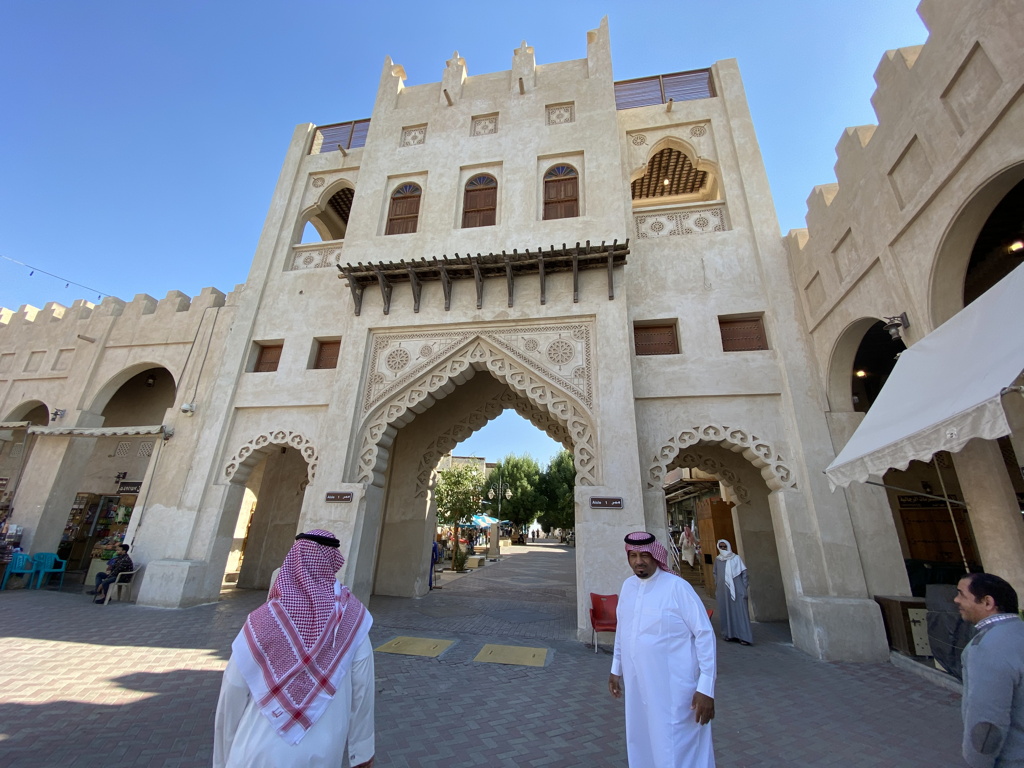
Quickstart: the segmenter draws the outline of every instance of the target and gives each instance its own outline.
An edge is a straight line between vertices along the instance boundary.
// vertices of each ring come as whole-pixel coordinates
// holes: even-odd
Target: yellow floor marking
[[[375,649],[379,652],[428,657],[437,657],[453,644],[454,640],[400,636]]]
[[[473,661],[515,665],[540,667],[544,665],[546,659],[547,649],[537,648],[487,644],[481,650]]]

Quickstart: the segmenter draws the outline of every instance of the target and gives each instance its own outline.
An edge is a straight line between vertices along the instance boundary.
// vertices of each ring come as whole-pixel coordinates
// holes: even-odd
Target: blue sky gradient
[[[141,292],[160,298],[173,289],[195,296],[207,285],[226,292],[245,280],[292,131],[297,123],[326,124],[370,116],[385,55],[404,66],[410,85],[439,81],[447,58],[458,49],[472,75],[510,69],[512,52],[525,38],[541,64],[586,57],[586,33],[608,14],[615,76],[618,80],[706,67],[721,59],[738,58],[783,232],[803,226],[806,200],[814,185],[833,182],[834,149],[844,127],[875,122],[870,102],[874,71],[886,49],[923,43],[927,34],[910,0],[792,0],[782,3],[724,0],[716,2],[522,2],[502,4],[366,3],[297,0],[247,3],[210,0],[155,3],[119,0],[11,0],[0,4],[0,264],[0,306],[63,304],[108,293],[128,301]],[[497,439],[460,446],[490,459],[528,450],[543,463],[557,447],[515,415],[491,423],[475,441],[497,430]],[[512,419],[519,420],[534,443],[513,437]],[[58,280],[14,263],[9,258],[57,275]]]

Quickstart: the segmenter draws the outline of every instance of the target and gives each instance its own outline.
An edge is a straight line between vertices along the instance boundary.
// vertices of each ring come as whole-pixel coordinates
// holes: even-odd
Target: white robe
[[[682,578],[658,569],[650,578],[644,580],[633,575],[623,583],[617,609],[617,622],[612,673],[623,677],[625,704],[627,750],[630,768],[713,768],[715,764],[710,725],[697,725],[691,703],[695,690],[713,698],[716,673],[716,638],[705,608],[692,587]]]
[[[374,724],[374,667],[372,646],[367,636],[356,650],[349,673],[343,676],[334,695],[323,714],[296,745],[291,745],[281,738],[257,705],[233,655],[224,673],[216,714],[213,768],[287,768],[291,766],[337,768],[343,765],[360,765],[371,758],[375,751]]]

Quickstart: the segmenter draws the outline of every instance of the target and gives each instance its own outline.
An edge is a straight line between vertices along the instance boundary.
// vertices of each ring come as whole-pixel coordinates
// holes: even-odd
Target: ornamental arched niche
[[[478,373],[485,372],[506,383],[515,396],[531,404],[522,408],[536,425],[539,418],[548,434],[558,433],[573,445],[578,485],[600,485],[600,467],[593,413],[592,326],[588,323],[490,328],[484,334],[474,329],[401,334],[376,334],[372,341],[361,404],[362,424],[353,474],[359,482],[382,487],[391,446],[399,429]],[[536,415],[537,410],[548,414],[548,422]]]
[[[769,442],[743,429],[725,425],[701,425],[685,429],[666,439],[649,464],[646,475],[646,488],[654,489],[663,487],[667,468],[673,465],[680,453],[693,446],[718,446],[740,454],[758,470],[771,491],[796,490],[798,486],[790,466]]]
[[[318,463],[318,451],[312,441],[301,433],[288,430],[273,430],[254,437],[238,449],[224,467],[224,478],[229,482],[242,483],[248,478],[249,474],[269,452],[272,446],[276,445],[290,447],[298,451],[307,463],[307,480],[309,484],[314,481]]]
[[[730,467],[727,461],[701,450],[701,446],[695,446],[683,450],[678,454],[670,466],[692,468],[713,476],[716,480],[730,488],[738,503],[743,504],[750,502],[750,491],[743,482],[739,474]]]
[[[692,143],[674,136],[667,136],[655,141],[647,152],[641,165],[633,169],[630,175],[631,195],[634,208],[639,207],[679,202],[694,202],[721,199],[720,174],[717,164],[699,155]],[[631,137],[634,146],[644,146],[648,140],[647,134],[639,133]]]
[[[354,184],[346,178],[337,179],[328,184],[324,176],[313,176],[309,182],[317,196],[316,201],[301,212],[297,220],[292,241],[297,244],[302,240],[306,224],[312,225],[323,242],[343,240],[346,234],[355,192]]]

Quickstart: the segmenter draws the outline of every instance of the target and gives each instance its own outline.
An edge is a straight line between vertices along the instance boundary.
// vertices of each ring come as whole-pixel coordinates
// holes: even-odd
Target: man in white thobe
[[[716,640],[706,609],[689,583],[667,569],[668,550],[650,533],[636,531],[625,538],[628,561],[634,575],[624,581],[617,609],[617,626],[609,690],[617,699],[625,693],[627,751],[630,768],[713,768],[715,764],[710,723],[714,716],[714,687],[716,675]]]
[[[268,602],[250,614],[232,646],[232,654],[224,675],[216,713],[213,768],[337,768],[341,766],[371,767],[375,750],[374,725],[374,663],[368,633],[373,620],[362,604],[334,577],[345,561],[339,551],[340,542],[327,530],[314,530],[298,535],[272,586]]]

